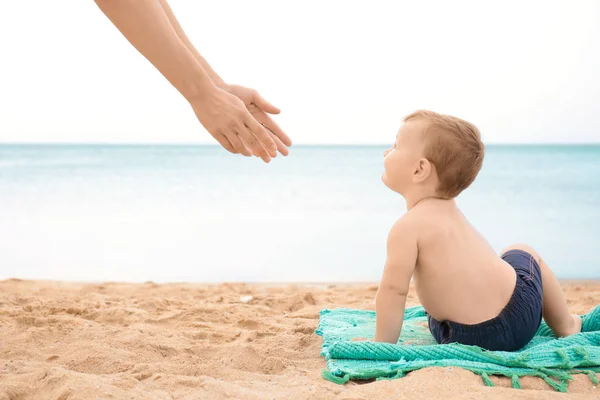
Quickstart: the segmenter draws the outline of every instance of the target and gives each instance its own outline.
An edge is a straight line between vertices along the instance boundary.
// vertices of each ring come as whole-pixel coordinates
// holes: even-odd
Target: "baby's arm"
[[[410,215],[406,214],[392,228],[388,237],[387,250],[387,258],[382,278],[376,298],[376,321],[375,342],[387,342],[396,344],[399,338],[403,321],[405,304],[411,278],[416,264],[418,253],[416,227]]]

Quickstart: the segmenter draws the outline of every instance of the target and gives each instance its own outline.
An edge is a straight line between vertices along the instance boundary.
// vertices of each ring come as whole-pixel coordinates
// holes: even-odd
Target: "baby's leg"
[[[502,251],[502,255],[509,250],[522,250],[532,255],[539,265],[541,270],[543,291],[543,318],[557,337],[562,337],[572,335],[581,331],[582,322],[580,317],[574,314],[570,314],[564,294],[557,279],[547,264],[535,250],[529,246],[524,244],[516,244],[508,247]]]

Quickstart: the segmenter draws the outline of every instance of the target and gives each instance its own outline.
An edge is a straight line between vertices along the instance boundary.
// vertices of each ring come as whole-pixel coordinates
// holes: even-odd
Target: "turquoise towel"
[[[582,333],[568,337],[556,339],[544,321],[531,342],[518,352],[487,351],[475,346],[456,344],[438,345],[430,334],[424,309],[419,306],[406,309],[402,331],[398,344],[376,343],[369,341],[350,342],[354,338],[373,338],[375,327],[375,311],[348,309],[321,310],[320,321],[316,333],[324,338],[321,354],[326,360],[327,369],[323,371],[323,377],[339,384],[352,380],[388,379],[399,378],[411,371],[432,366],[450,366],[459,367],[481,375],[485,385],[494,386],[489,375],[501,375],[511,377],[513,387],[520,388],[519,376],[538,376],[558,391],[566,392],[569,381],[574,373],[586,373],[595,385],[599,382],[595,373],[600,372],[600,305],[584,316]]]

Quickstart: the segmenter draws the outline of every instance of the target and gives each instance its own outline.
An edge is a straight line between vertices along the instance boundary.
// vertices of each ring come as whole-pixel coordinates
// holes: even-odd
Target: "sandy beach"
[[[492,377],[498,388],[485,387],[479,376],[457,368],[433,368],[412,372],[402,379],[361,384],[336,385],[320,377],[326,362],[319,355],[322,339],[315,334],[320,309],[342,307],[373,309],[377,284],[292,284],[288,285],[244,284],[199,285],[193,284],[136,284],[118,283],[86,284],[13,280],[0,281],[0,399],[337,399],[414,398],[479,399],[598,398],[600,393],[586,376],[578,375],[569,385],[569,394],[556,393],[542,379],[522,378],[523,390],[511,389],[509,379]],[[600,302],[600,282],[563,282],[572,312],[585,313]],[[418,304],[415,293],[411,291],[408,306]]]

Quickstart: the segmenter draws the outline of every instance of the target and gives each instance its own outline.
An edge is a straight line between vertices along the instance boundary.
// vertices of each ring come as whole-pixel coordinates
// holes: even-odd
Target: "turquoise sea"
[[[0,279],[9,278],[103,281],[208,282],[231,281],[378,281],[385,258],[385,238],[393,222],[405,211],[404,201],[381,184],[383,146],[294,146],[288,158],[279,157],[268,166],[258,160],[231,155],[216,146],[0,145]],[[526,242],[537,248],[560,278],[600,278],[600,146],[488,146],[482,171],[474,184],[458,198],[459,207],[497,250],[513,242]]]

